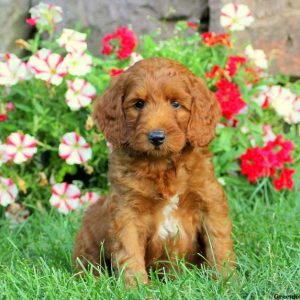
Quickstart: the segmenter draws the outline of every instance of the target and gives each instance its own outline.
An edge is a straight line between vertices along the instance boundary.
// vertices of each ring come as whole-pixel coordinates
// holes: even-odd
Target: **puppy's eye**
[[[181,104],[177,101],[173,101],[175,100],[171,101],[171,104],[174,109],[178,109],[181,108]]]
[[[145,101],[141,100],[137,100],[139,101],[136,101],[134,105],[135,107],[135,108],[139,109],[143,109],[145,105]]]

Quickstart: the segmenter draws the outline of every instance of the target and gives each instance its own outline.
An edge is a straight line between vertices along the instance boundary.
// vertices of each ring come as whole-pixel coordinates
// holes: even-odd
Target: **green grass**
[[[149,286],[141,285],[134,289],[126,290],[121,279],[104,275],[98,279],[89,274],[83,279],[74,277],[71,267],[71,256],[74,235],[79,225],[80,216],[73,214],[66,216],[59,215],[54,211],[44,214],[36,212],[24,223],[14,229],[10,229],[8,224],[2,220],[0,231],[0,299],[134,299],[272,299],[275,294],[283,295],[300,294],[299,282],[300,278],[300,217],[299,193],[294,192],[283,195],[260,191],[257,193],[249,192],[248,188],[238,187],[233,183],[227,188],[231,207],[231,214],[234,226],[233,234],[235,250],[237,255],[237,279],[227,282],[211,279],[212,270],[204,269],[188,269],[182,266],[182,272],[160,281],[155,273],[151,274],[152,280]]]

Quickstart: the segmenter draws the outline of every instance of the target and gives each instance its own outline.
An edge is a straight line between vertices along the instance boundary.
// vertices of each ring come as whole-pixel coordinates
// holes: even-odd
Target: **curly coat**
[[[228,204],[223,190],[215,177],[210,153],[207,147],[214,137],[216,125],[220,115],[220,108],[212,92],[209,91],[205,84],[183,65],[173,60],[162,58],[153,58],[140,61],[123,73],[114,78],[103,96],[94,103],[94,119],[107,139],[115,147],[109,158],[109,179],[111,183],[111,192],[106,198],[93,205],[86,211],[82,226],[77,236],[73,257],[74,262],[81,260],[81,265],[87,266],[89,262],[95,265],[100,265],[100,244],[104,243],[104,253],[106,262],[111,262],[116,269],[123,268],[126,281],[131,282],[135,276],[141,276],[144,282],[149,281],[147,272],[150,268],[164,265],[161,261],[184,257],[186,261],[198,265],[203,262],[203,256],[209,264],[223,270],[234,267],[234,255],[231,238],[231,223],[228,217]],[[165,141],[158,147],[149,142],[149,132],[158,129],[165,133]],[[144,102],[142,109],[135,104],[140,101]],[[178,102],[174,108],[174,101]]]

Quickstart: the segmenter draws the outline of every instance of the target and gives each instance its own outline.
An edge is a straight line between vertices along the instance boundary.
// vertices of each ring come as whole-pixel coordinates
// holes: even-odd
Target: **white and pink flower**
[[[31,18],[27,19],[27,23],[33,26],[37,25],[39,27],[43,29],[50,27],[54,27],[54,25],[62,21],[62,16],[63,12],[61,7],[53,5],[54,4],[47,4],[40,2],[39,4],[31,8],[29,11],[31,15]]]
[[[78,187],[72,184],[70,184],[65,182],[63,183],[58,183],[52,186],[52,195],[49,200],[51,205],[57,208],[60,213],[66,214],[78,208],[80,204],[80,191]]]
[[[274,141],[276,138],[276,136],[273,131],[271,125],[268,124],[264,124],[262,127],[263,133],[263,137],[264,145],[265,145],[270,141]]]
[[[270,105],[276,111],[279,116],[283,118],[285,122],[291,124],[300,123],[300,98],[290,90],[284,87],[277,85],[269,87],[265,86],[260,87],[261,91],[259,95],[253,99],[257,103],[264,108]]]
[[[100,194],[95,192],[88,192],[86,193],[82,196],[80,198],[80,202],[82,205],[87,204],[93,204],[97,202],[100,198]]]
[[[265,108],[270,104],[270,101],[268,93],[270,89],[270,87],[268,86],[260,86],[259,89],[260,90],[258,95],[253,98],[253,101],[257,103],[260,107]]]
[[[130,56],[130,61],[129,66],[133,66],[135,63],[144,59],[142,55],[136,52],[132,52]]]
[[[221,15],[220,20],[221,26],[232,31],[241,31],[252,24],[254,20],[252,14],[247,5],[241,4],[231,3],[227,3],[229,4],[225,4],[221,10]]]
[[[40,79],[52,84],[57,85],[61,84],[62,81],[67,72],[67,70],[63,62],[63,57],[58,54],[52,52],[51,50],[43,48],[35,53],[35,55],[31,56],[28,62],[28,65],[36,78]]]
[[[87,35],[83,33],[70,29],[63,29],[63,33],[62,34],[57,40],[58,43],[60,47],[64,47],[65,48],[67,52],[72,52],[70,53],[77,52],[81,53],[84,52],[87,48],[86,37]]]
[[[92,153],[91,147],[90,146],[83,137],[78,134],[75,132],[70,132],[65,134],[62,138],[61,144],[59,146],[59,155],[62,159],[66,160],[67,163],[71,165],[74,164],[81,164],[91,159]]]
[[[37,152],[37,142],[34,137],[30,136],[32,135],[25,134],[18,132],[14,132],[16,133],[11,133],[7,138],[5,148],[7,154],[9,158],[13,160],[16,164],[19,164],[24,162],[32,158],[35,153]]]
[[[1,140],[0,143],[0,166],[4,163],[5,163],[10,159],[6,151],[6,145],[1,143]]]
[[[18,192],[17,186],[16,185],[13,181],[12,179],[8,178],[0,177],[0,205],[5,206],[6,206],[14,202],[17,196]]]
[[[299,97],[288,89],[281,86],[271,86],[267,94],[268,98],[269,96],[271,106],[273,107],[279,116],[283,118],[286,122],[290,124],[299,123],[300,121],[300,101]]]
[[[80,76],[84,75],[90,72],[91,71],[92,61],[92,57],[89,55],[85,53],[80,53],[75,52],[67,54],[64,60],[64,65],[67,69],[68,71],[71,75]]]
[[[268,62],[265,54],[263,50],[259,49],[252,49],[254,48],[250,45],[248,45],[245,50],[245,54],[251,59],[258,68],[265,69],[268,67]]]
[[[66,96],[66,102],[70,108],[71,110],[75,111],[80,109],[80,108],[88,106],[92,101],[92,100],[96,95],[96,91],[95,87],[85,80],[83,79],[76,78],[75,80],[71,81],[67,81],[68,87],[69,88],[66,93],[65,98]]]
[[[6,61],[4,62],[0,62],[0,85],[11,86],[17,83],[18,81],[28,79],[29,77],[29,73],[26,64],[16,56],[13,54],[6,54],[5,57]]]

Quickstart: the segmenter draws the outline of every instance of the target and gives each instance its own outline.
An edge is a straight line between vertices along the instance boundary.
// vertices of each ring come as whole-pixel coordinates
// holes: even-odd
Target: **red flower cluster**
[[[226,66],[224,69],[217,65],[214,66],[211,71],[205,74],[206,78],[218,78],[216,85],[217,88],[216,95],[222,109],[222,114],[226,119],[230,120],[235,115],[239,113],[247,104],[243,101],[241,93],[238,86],[232,81],[227,77],[234,77],[238,70],[238,65],[244,65],[248,59],[242,56],[229,56]]]
[[[228,47],[231,47],[230,34],[217,34],[213,32],[206,32],[202,34],[202,39],[203,43],[211,47],[212,47],[219,44],[220,45],[224,45]]]
[[[206,73],[205,76],[208,78],[214,78],[219,76],[222,77],[230,76],[231,77],[235,76],[238,70],[238,65],[240,65],[245,64],[247,60],[245,57],[241,56],[229,56],[226,66],[224,70],[219,66],[218,65],[214,65],[211,71]]]
[[[264,148],[256,147],[252,149],[247,149],[246,153],[240,157],[241,161],[241,173],[247,176],[248,180],[253,183],[257,182],[258,178],[263,177],[275,177],[277,171],[282,171],[277,179],[276,177],[273,182],[276,189],[279,191],[284,188],[291,189],[293,188],[293,183],[292,176],[295,171],[291,169],[286,168],[285,164],[294,162],[293,161],[291,154],[294,148],[292,141],[285,141],[281,135],[278,135],[274,141],[269,141]]]
[[[118,40],[118,44],[116,47],[116,53],[118,58],[121,59],[125,59],[129,57],[134,50],[137,44],[137,38],[134,33],[134,32],[130,30],[126,27],[122,27],[117,29],[115,29],[117,30],[113,33],[105,35],[102,40],[103,45],[102,48],[102,53],[106,55],[110,55],[114,49],[114,47],[109,43],[113,40]]]
[[[215,94],[221,106],[222,110],[222,114],[226,119],[230,120],[233,116],[234,115],[238,114],[242,109],[246,107],[247,104],[245,103],[241,97],[241,94],[238,86],[233,82],[228,81],[226,78],[222,78],[215,84],[218,89]]]
[[[218,77],[226,77],[226,73],[220,66],[216,65],[214,65],[211,71],[205,73],[205,77],[211,79]]]
[[[294,185],[294,181],[293,181],[292,177],[295,172],[295,170],[286,168],[285,169],[284,168],[277,179],[276,177],[273,181],[274,186],[276,190],[280,191],[284,188],[287,188],[288,190],[292,190]]]
[[[239,56],[229,56],[227,63],[226,70],[228,73],[230,77],[232,77],[236,75],[238,69],[238,65],[241,64],[245,64],[247,60],[246,59],[245,57]]]

